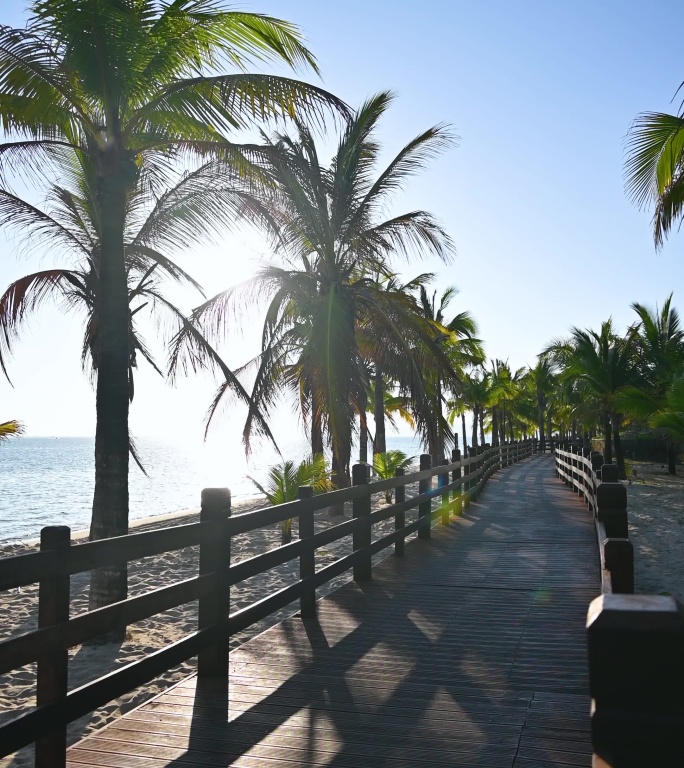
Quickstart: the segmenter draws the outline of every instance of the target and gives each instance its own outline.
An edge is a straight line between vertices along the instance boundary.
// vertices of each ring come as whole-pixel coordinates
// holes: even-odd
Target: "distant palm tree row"
[[[588,443],[590,437],[600,435],[604,442],[604,455],[607,462],[616,461],[620,475],[625,478],[625,457],[621,438],[626,427],[648,432],[660,437],[667,449],[669,471],[675,474],[679,443],[684,442],[684,331],[678,311],[673,307],[671,294],[660,308],[652,309],[638,303],[631,305],[637,317],[624,333],[618,333],[611,318],[602,323],[599,330],[573,328],[567,337],[554,340],[541,353],[535,366],[512,372],[506,362],[494,360],[489,367],[479,365],[463,377],[459,396],[449,403],[451,424],[460,415],[463,419],[463,446],[468,445],[465,430],[465,412],[472,412],[471,446],[476,448],[490,432],[492,444],[537,434],[543,448],[552,434]]]

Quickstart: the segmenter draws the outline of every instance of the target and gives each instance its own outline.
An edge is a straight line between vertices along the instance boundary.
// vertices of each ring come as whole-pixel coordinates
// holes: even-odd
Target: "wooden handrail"
[[[684,684],[684,614],[676,600],[670,596],[634,594],[634,551],[628,536],[625,487],[617,481],[617,467],[604,463],[601,454],[581,455],[561,447],[556,450],[556,468],[559,476],[584,496],[593,514],[600,556],[601,580],[601,595],[590,603],[587,620],[593,762],[597,768],[632,768],[636,766],[657,765],[666,768],[684,765],[684,754],[680,736],[684,723],[684,710],[681,704],[681,691]]]
[[[69,693],[59,688],[44,689],[50,694],[33,710],[0,727],[0,757],[35,741],[43,746],[36,752],[41,768],[53,768],[64,763],[63,748],[54,745],[66,744],[66,725],[193,656],[198,656],[198,676],[226,680],[229,637],[297,600],[301,600],[303,618],[315,616],[315,589],[353,567],[355,579],[371,579],[371,556],[391,546],[402,556],[406,537],[416,532],[428,536],[435,519],[444,524],[475,498],[490,475],[503,465],[517,462],[533,454],[532,440],[486,449],[464,459],[455,451],[451,462],[431,466],[430,456],[423,459],[423,470],[377,482],[365,483],[365,467],[355,468],[356,484],[349,488],[313,496],[303,488],[299,500],[231,517],[229,492],[224,489],[205,489],[200,522],[70,546],[68,529],[60,534],[68,545],[0,559],[0,589],[8,589],[41,581],[41,600],[68,600],[68,584],[71,574],[198,545],[200,549],[200,571],[198,576],[74,617],[39,607],[42,620],[39,629],[0,642],[0,675],[39,659],[48,681],[57,664],[65,665],[67,649],[193,600],[199,600],[198,631],[135,662],[114,671]],[[230,562],[230,538],[295,516],[300,519],[300,539],[234,564]],[[232,586],[297,558],[301,562],[298,581],[234,613],[229,612],[228,594]],[[313,527],[313,512],[343,501],[353,501],[355,517],[315,534]],[[355,551],[316,571],[314,557],[317,549],[351,535]],[[395,503],[371,513],[370,497],[390,489],[398,491]],[[374,523],[394,517],[394,530],[373,542],[370,533]],[[423,491],[406,499],[406,487],[419,482]],[[407,524],[404,513],[418,508],[419,516]],[[44,529],[49,540],[53,527]],[[436,509],[432,509],[434,499],[441,501]],[[432,488],[435,475],[441,481]]]
[[[634,592],[633,548],[627,534],[626,490],[619,482],[604,482],[602,475],[610,473],[617,478],[615,466],[603,464],[603,457],[596,453],[586,455],[581,451],[577,452],[558,446],[555,451],[556,473],[567,484],[583,497],[593,515],[599,549],[602,580],[602,594],[630,594]],[[606,546],[609,551],[606,555]]]

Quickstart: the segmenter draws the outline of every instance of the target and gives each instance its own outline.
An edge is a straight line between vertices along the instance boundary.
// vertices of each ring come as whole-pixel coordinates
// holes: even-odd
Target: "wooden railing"
[[[405,539],[413,533],[426,540],[436,519],[445,525],[475,498],[492,472],[532,455],[532,440],[486,449],[462,460],[457,449],[450,460],[433,467],[430,455],[421,456],[420,471],[406,475],[400,470],[395,478],[369,483],[367,465],[353,467],[353,487],[315,496],[310,488],[300,488],[299,500],[231,517],[231,498],[228,489],[204,489],[199,522],[71,546],[68,527],[50,527],[42,529],[40,551],[0,559],[0,591],[39,583],[39,629],[0,642],[0,675],[37,661],[37,707],[0,727],[0,758],[34,742],[36,768],[58,768],[66,765],[67,725],[196,655],[198,679],[227,687],[229,643],[231,636],[299,600],[302,619],[316,617],[316,589],[351,568],[356,581],[371,579],[372,556],[393,545],[396,555],[403,555]],[[198,630],[180,640],[74,690],[68,691],[68,649],[105,634],[124,631],[126,626],[197,599],[198,603]],[[199,575],[106,607],[69,617],[71,575],[185,548],[199,545]],[[230,587],[295,559],[299,560],[299,580],[238,611],[230,613]],[[297,517],[300,539],[237,563],[231,563],[231,537]],[[353,518],[315,533],[314,512],[345,502],[352,502]],[[351,535],[353,552],[316,571],[315,550]],[[395,488],[395,503],[371,512],[371,496]],[[372,541],[372,525],[394,518],[394,531]],[[407,486],[418,483],[418,494],[406,499]],[[417,510],[417,517],[407,523],[406,512]]]
[[[684,744],[681,737],[684,727],[684,623],[681,608],[673,597],[660,595],[634,595],[634,555],[628,532],[626,487],[618,481],[617,466],[603,463],[602,454],[583,455],[578,449],[556,448],[556,471],[561,478],[585,499],[594,516],[601,561],[601,596],[592,601],[588,612],[587,625],[593,749],[593,768],[634,768],[648,766],[671,768],[684,766]]]
[[[634,592],[634,568],[633,547],[628,537],[626,488],[618,481],[617,467],[613,464],[605,464],[602,455],[595,452],[587,452],[572,446],[555,449],[556,474],[577,493],[582,496],[593,514],[600,556],[603,594],[630,594]]]

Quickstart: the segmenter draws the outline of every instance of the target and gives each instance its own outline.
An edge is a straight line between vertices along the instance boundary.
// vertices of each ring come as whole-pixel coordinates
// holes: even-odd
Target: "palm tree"
[[[536,365],[527,372],[526,376],[536,401],[537,411],[537,425],[539,434],[540,450],[544,453],[546,444],[545,427],[545,418],[549,404],[549,398],[556,384],[553,361],[547,356],[540,354]]]
[[[263,486],[253,478],[248,478],[268,500],[270,504],[275,505],[297,500],[300,486],[312,486],[315,492],[327,492],[333,490],[334,486],[329,478],[329,469],[323,453],[310,456],[298,464],[291,460],[287,460],[269,469],[267,486]],[[283,544],[290,543],[292,536],[292,519],[288,519],[281,522],[281,539]]]
[[[453,427],[458,417],[461,419],[461,427],[463,447],[462,456],[466,457],[468,450],[465,415],[468,410],[468,405],[465,399],[465,395],[462,387],[460,387],[460,391],[452,396],[447,402],[447,417],[449,424]]]
[[[522,371],[517,371],[513,374],[507,361],[497,359],[491,361],[491,373],[490,389],[486,404],[492,409],[492,428],[494,433],[498,430],[498,436],[493,438],[493,446],[505,442],[507,438],[512,441],[513,423],[513,404],[519,392],[518,383],[522,375]]]
[[[0,423],[0,443],[12,437],[19,436],[25,432],[25,428],[22,422],[15,420]]]
[[[585,397],[594,398],[599,408],[599,417],[604,433],[605,449],[604,454],[606,462],[612,462],[612,444],[614,439],[616,460],[621,477],[625,477],[624,457],[620,437],[623,415],[619,410],[619,392],[634,382],[635,370],[634,350],[637,327],[631,327],[624,338],[616,335],[611,319],[602,323],[600,331],[572,329],[570,340],[556,342],[547,350],[556,360],[565,362],[563,377],[574,382]]]
[[[236,147],[225,138],[230,131],[273,116],[320,115],[321,106],[340,102],[324,91],[290,79],[243,72],[250,60],[277,60],[292,66],[316,67],[295,26],[266,16],[225,10],[220,0],[196,0],[119,2],[115,0],[34,0],[30,5],[31,15],[25,29],[0,28],[0,115],[7,143],[0,145],[0,171],[5,175],[15,170],[42,176],[64,150],[86,157],[95,171],[94,197],[101,228],[98,307],[99,358],[96,397],[95,484],[91,538],[102,538],[128,532],[129,289],[124,238],[128,200],[139,184],[153,196],[163,191],[168,173],[178,161],[216,156],[248,168],[247,150]],[[125,598],[127,590],[124,569],[111,572],[96,589],[106,602]],[[215,74],[224,62],[238,66],[238,74]]]
[[[401,323],[408,328],[418,323],[422,336],[405,337],[409,344],[400,347],[390,344],[377,344],[377,337],[371,328],[364,343],[364,327],[360,327],[361,348],[364,355],[369,361],[373,379],[373,413],[376,431],[373,448],[376,453],[386,452],[386,421],[393,425],[392,412],[397,411],[408,422],[426,445],[431,446],[436,432],[451,439],[451,430],[442,413],[441,404],[441,391],[444,380],[453,385],[455,381],[454,353],[456,335],[425,312],[420,300],[421,293],[433,278],[434,274],[424,273],[403,284],[394,277],[376,276],[378,287],[396,296],[405,295],[406,311],[415,316],[412,323]],[[444,344],[446,338],[452,343]]]
[[[52,185],[48,192],[46,210],[37,207],[0,188],[0,226],[13,227],[36,242],[48,244],[71,264],[67,267],[55,267],[25,276],[12,283],[0,298],[0,367],[9,379],[6,360],[30,315],[48,298],[62,302],[65,307],[83,312],[84,318],[82,365],[93,379],[97,378],[101,355],[99,310],[101,305],[100,255],[102,234],[93,193],[94,171],[85,157],[63,162],[63,176],[68,186]],[[212,229],[223,228],[226,211],[245,216],[250,213],[251,192],[242,179],[222,169],[218,178],[215,165],[206,164],[191,174],[184,174],[176,185],[161,196],[153,206],[146,205],[146,194],[138,188],[129,200],[124,237],[129,307],[129,399],[134,400],[134,373],[139,355],[162,375],[136,325],[141,310],[153,315],[161,328],[163,319],[180,328],[186,325],[184,313],[163,296],[164,279],[202,291],[198,283],[170,258],[170,254],[202,242]],[[230,371],[223,374],[230,377],[232,388],[247,403],[250,397]],[[203,229],[191,225],[199,216],[203,221]],[[133,458],[140,464],[131,440],[129,445]]]
[[[660,248],[672,229],[681,223],[684,211],[684,114],[674,115],[655,112],[646,112],[637,116],[630,129],[627,144],[627,156],[625,164],[626,188],[633,201],[641,208],[653,208],[653,235],[656,248]]]
[[[675,398],[679,390],[677,383],[684,369],[684,333],[678,311],[672,306],[672,294],[670,294],[661,308],[652,309],[635,302],[632,307],[639,317],[638,334],[635,338],[639,382],[636,387],[632,387],[622,403],[626,411],[654,426],[654,419],[658,421],[660,412],[676,412],[674,406],[668,403],[674,390]],[[668,472],[676,475],[677,438],[672,430],[663,430],[667,436]]]
[[[421,377],[415,350],[429,349],[446,366],[444,355],[434,348],[433,327],[418,315],[415,301],[397,286],[380,286],[374,275],[392,279],[387,260],[396,253],[434,254],[447,261],[453,250],[451,240],[429,212],[414,211],[384,219],[380,216],[391,195],[424,167],[427,161],[453,143],[452,137],[443,125],[428,129],[406,145],[381,173],[374,177],[380,147],[372,135],[393,97],[387,92],[369,99],[353,116],[343,132],[330,167],[322,164],[310,129],[300,122],[296,139],[279,133],[270,141],[270,173],[277,187],[269,204],[277,229],[273,247],[284,259],[285,267],[266,266],[251,283],[253,291],[270,298],[253,394],[255,406],[268,410],[284,383],[298,394],[303,414],[311,426],[312,446],[322,446],[325,436],[331,441],[335,484],[340,487],[348,486],[352,439],[357,415],[364,410],[369,384],[369,359],[384,367],[399,354],[406,355],[413,386],[420,387]],[[193,312],[193,322],[210,331],[220,329],[234,292],[224,292]],[[179,338],[180,354],[191,353],[185,338]],[[249,418],[244,432],[248,439],[252,424]]]
[[[476,338],[478,331],[476,322],[469,312],[460,312],[447,322],[445,314],[450,303],[458,293],[458,289],[454,286],[447,287],[438,300],[436,290],[430,297],[423,283],[419,288],[420,303],[424,316],[443,330],[435,336],[435,342],[443,346],[451,359],[454,377],[457,383],[465,366],[478,364],[484,357],[481,341]],[[449,422],[444,419],[442,412],[443,392],[443,382],[438,373],[434,381],[435,404],[434,409],[437,413],[437,418],[431,418],[428,433],[428,452],[438,460],[442,459],[444,455],[446,435],[445,426]]]
[[[463,402],[472,413],[473,418],[472,422],[471,445],[475,451],[478,447],[478,427],[483,416],[485,408],[490,396],[491,375],[487,372],[480,369],[472,373],[464,376],[461,385],[461,390]],[[481,435],[481,442],[484,444],[483,435]]]
[[[391,450],[384,452],[374,454],[373,461],[373,468],[375,472],[381,480],[393,478],[395,476],[397,469],[404,469],[410,465],[415,457],[407,457],[406,454],[399,450]],[[385,499],[388,504],[392,503],[392,489],[387,489],[385,493]]]

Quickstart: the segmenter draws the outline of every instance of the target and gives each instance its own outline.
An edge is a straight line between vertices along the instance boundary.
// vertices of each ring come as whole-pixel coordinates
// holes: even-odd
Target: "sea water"
[[[24,437],[0,443],[0,542],[36,538],[44,525],[68,525],[75,531],[89,528],[94,482],[94,438],[64,437]],[[248,477],[265,484],[269,467],[283,460],[272,447],[258,447],[247,459],[240,445],[229,448],[215,444],[164,441],[140,438],[136,443],[146,475],[131,461],[129,485],[131,520],[199,508],[202,487],[229,487],[235,502],[257,496],[259,492]],[[420,446],[415,438],[387,435],[388,449],[399,449],[411,456],[420,454]],[[308,452],[306,442],[303,438],[280,447],[284,458],[300,461]]]

